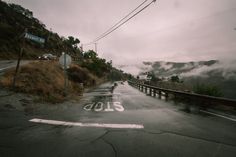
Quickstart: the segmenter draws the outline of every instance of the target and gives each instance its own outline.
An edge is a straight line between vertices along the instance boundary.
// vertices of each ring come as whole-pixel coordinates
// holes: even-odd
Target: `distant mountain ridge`
[[[153,73],[155,76],[160,78],[163,77],[169,77],[177,75],[178,76],[183,80],[185,84],[199,84],[197,83],[212,84],[218,86],[222,91],[223,92],[225,97],[230,98],[236,99],[236,60],[232,61],[231,61],[230,61],[208,60],[210,61],[187,62],[166,62],[162,61],[150,62],[143,62],[143,66],[140,70],[140,75],[144,75],[149,73]]]
[[[163,77],[168,77],[174,75],[180,75],[191,72],[192,70],[204,67],[210,67],[214,65],[219,64],[219,61],[217,60],[212,60],[208,61],[190,62],[167,62],[163,61],[149,62],[143,62],[143,64],[150,67],[151,66],[148,71],[143,71],[139,74],[144,74],[149,72],[153,72],[156,76]]]

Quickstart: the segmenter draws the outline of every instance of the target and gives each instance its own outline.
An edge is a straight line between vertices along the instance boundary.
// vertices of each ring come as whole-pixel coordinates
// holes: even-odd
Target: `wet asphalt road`
[[[0,75],[6,70],[11,68],[15,68],[17,64],[17,60],[0,60]],[[20,65],[23,65],[28,63],[32,61],[28,60],[21,60]]]
[[[193,114],[184,112],[181,105],[176,104],[148,96],[125,83],[123,86],[120,82],[113,92],[111,92],[112,83],[106,83],[84,94],[83,98],[78,102],[72,101],[56,105],[36,105],[30,109],[26,110],[21,110],[17,108],[7,109],[0,106],[0,157],[48,157],[118,157],[144,157],[158,157],[221,157],[235,157],[236,153],[236,122],[225,119],[204,114]],[[58,125],[29,122],[33,118],[62,121],[67,122],[80,122],[84,124],[133,124],[142,125],[145,127],[140,129],[134,128],[110,128],[64,125]]]

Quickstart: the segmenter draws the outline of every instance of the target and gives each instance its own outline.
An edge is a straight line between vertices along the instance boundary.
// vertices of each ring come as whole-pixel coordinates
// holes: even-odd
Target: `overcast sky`
[[[215,59],[235,59],[236,49],[236,15],[236,0],[159,0],[120,28],[102,40],[98,42],[98,55],[107,59],[112,59],[114,64],[135,64],[142,61],[157,61],[161,60],[168,61],[193,61]],[[60,36],[67,36],[71,35],[79,38],[82,43],[90,42],[109,28],[133,9],[145,0],[6,0],[7,2],[19,4],[33,11],[35,17],[45,23],[48,29],[52,28],[53,32],[57,32]],[[85,50],[95,48],[93,47],[84,47]]]

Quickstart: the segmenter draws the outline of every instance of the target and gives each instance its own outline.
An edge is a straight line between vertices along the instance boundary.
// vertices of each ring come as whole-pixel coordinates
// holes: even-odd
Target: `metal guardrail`
[[[225,98],[220,97],[216,97],[204,95],[192,93],[180,91],[169,89],[162,88],[145,84],[138,83],[136,82],[128,81],[129,84],[133,86],[135,86],[142,90],[142,91],[145,90],[146,94],[149,89],[149,91],[150,96],[153,92],[155,96],[157,93],[160,97],[162,94],[161,92],[164,92],[166,97],[168,98],[169,94],[171,94],[175,96],[175,97],[179,96],[180,97],[186,98],[197,101],[206,102],[210,104],[222,105],[227,106],[236,107],[236,100]]]

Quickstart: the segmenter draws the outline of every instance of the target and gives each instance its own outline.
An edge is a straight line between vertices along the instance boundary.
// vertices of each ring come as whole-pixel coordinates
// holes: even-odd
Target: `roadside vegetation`
[[[64,37],[59,35],[51,30],[48,30],[44,24],[39,20],[33,17],[33,12],[20,6],[21,5],[7,3],[0,0],[0,59],[17,59],[20,50],[23,46],[23,59],[35,60],[43,54],[52,54],[59,57],[63,51],[71,56],[73,60],[73,63],[67,71],[68,81],[68,91],[69,96],[77,96],[82,94],[84,88],[94,86],[106,81],[125,80],[133,76],[126,74],[122,71],[117,69],[112,66],[112,61],[107,61],[99,57],[97,53],[92,50],[83,52],[82,48],[79,47],[80,40],[72,36]],[[50,60],[34,61],[26,65],[20,67],[19,73],[18,73],[14,90],[17,92],[21,92],[38,96],[40,101],[52,102],[53,103],[61,102],[65,100],[64,85],[65,79],[63,70],[60,66],[57,59],[55,60]],[[13,68],[0,77],[0,86],[10,89],[12,89],[13,79],[15,69]],[[45,43],[43,45],[30,40],[24,39],[23,33],[26,29],[30,33],[45,39]]]
[[[47,62],[41,61],[39,62],[33,62],[28,64],[21,67],[21,71],[18,75],[15,88],[13,89],[17,92],[21,92],[39,96],[38,100],[42,101],[45,101],[54,103],[63,101],[64,99],[63,93],[64,85],[64,78],[63,71],[56,62]],[[12,82],[15,70],[13,68],[5,73],[3,77],[0,81],[1,85],[10,89],[12,88]],[[71,81],[68,90],[72,93],[82,92],[75,83]]]
[[[21,5],[7,3],[0,0],[0,55],[0,59],[16,59],[22,46],[24,47],[24,52],[23,59],[35,59],[39,56],[46,53],[51,53],[55,55],[60,56],[63,51],[68,53],[75,58],[81,57],[81,49],[76,45],[80,43],[80,39],[70,36],[66,37],[60,36],[51,29],[47,29],[45,24],[33,16],[33,12],[20,6]],[[45,39],[46,41],[44,45],[41,45],[29,40],[25,40],[25,43],[23,43],[23,34],[26,28],[29,33],[30,33]]]
[[[13,68],[9,70],[1,77],[0,81],[0,85],[5,88],[12,89],[15,91],[38,96],[38,100],[47,102],[56,103],[64,101],[66,98],[64,94],[64,84],[65,80],[64,76],[64,72],[57,61],[35,61],[21,67],[20,71],[17,76],[15,88],[12,88],[13,78],[16,69]],[[88,88],[102,83],[107,81],[118,80],[122,80],[127,79],[128,75],[123,73],[116,69],[110,66],[111,71],[117,71],[113,72],[113,76],[111,77],[112,73],[109,73],[109,71],[101,73],[104,75],[99,74],[84,67],[82,67],[78,64],[72,64],[69,69],[67,69],[68,80],[67,93],[69,97],[77,97],[83,93],[84,88]],[[97,63],[93,63],[96,68]]]
[[[223,95],[223,94],[220,89],[221,88],[219,88],[215,85],[209,85],[205,84],[201,83],[203,84],[197,84],[193,86],[193,89],[194,93],[206,95],[211,96],[218,97],[222,97]]]

